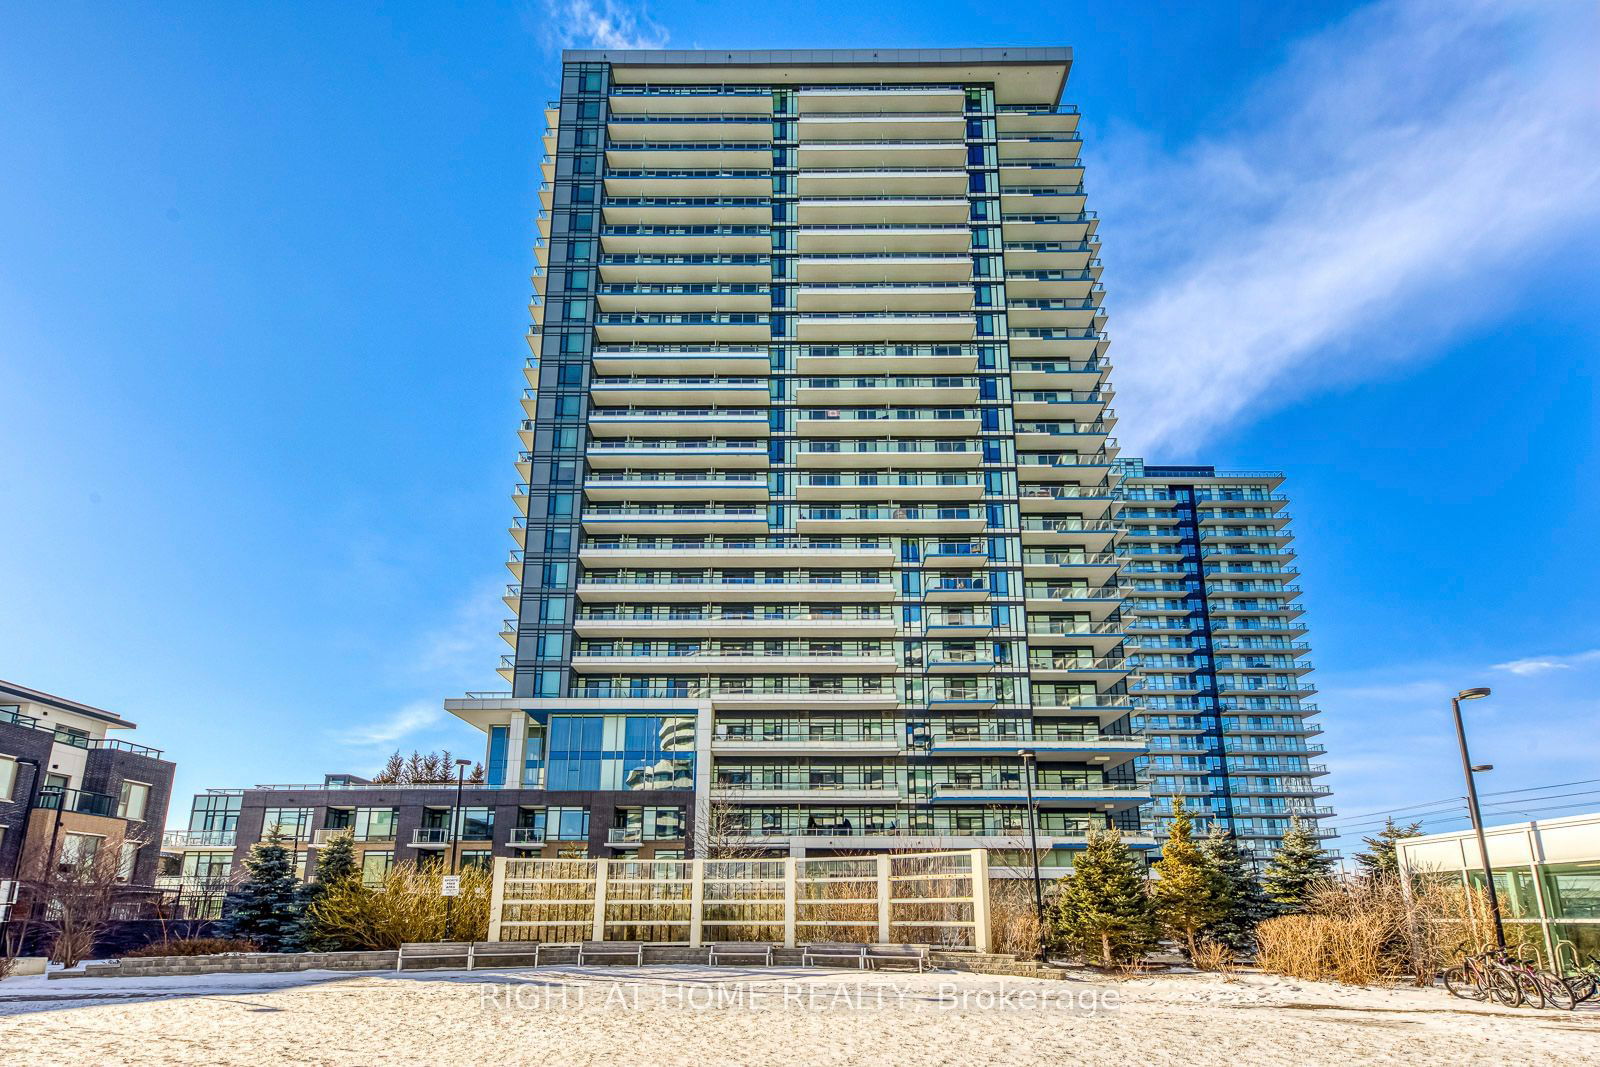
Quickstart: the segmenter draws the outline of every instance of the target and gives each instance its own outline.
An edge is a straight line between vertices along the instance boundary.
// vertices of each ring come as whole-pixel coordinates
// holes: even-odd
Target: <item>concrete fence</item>
[[[49,978],[161,977],[220,973],[264,973],[315,970],[366,971],[375,970],[392,970],[396,962],[396,950],[290,953],[247,953],[188,956],[136,957],[87,964],[79,971],[56,971],[50,973]]]
[[[804,942],[835,941],[914,944],[989,951],[988,853],[972,850],[857,857],[663,860],[496,858],[490,912],[489,941],[632,941],[697,946],[710,942],[755,941],[793,946]]]

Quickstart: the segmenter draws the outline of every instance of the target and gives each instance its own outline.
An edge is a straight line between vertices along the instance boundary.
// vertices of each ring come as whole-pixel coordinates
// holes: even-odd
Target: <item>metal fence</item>
[[[825,941],[914,944],[989,951],[988,863],[985,849],[820,858],[655,860],[608,859],[495,859],[488,940],[566,943],[589,940],[642,942],[696,946],[710,942],[764,942],[788,946]]]

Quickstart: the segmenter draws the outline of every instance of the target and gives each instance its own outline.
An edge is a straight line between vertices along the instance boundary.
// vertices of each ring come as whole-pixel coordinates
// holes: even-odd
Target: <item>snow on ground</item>
[[[1060,1062],[1182,1064],[1600,1064],[1600,1006],[1586,1005],[1574,1013],[1506,1009],[1453,1000],[1441,989],[1366,989],[1248,975],[1230,983],[1209,975],[1051,981],[947,973],[857,972],[811,968],[726,968],[655,966],[391,974],[315,972],[146,979],[8,980],[0,988],[0,1064],[40,1064],[449,1064],[453,1063],[666,1065],[777,1064],[1052,1064]]]

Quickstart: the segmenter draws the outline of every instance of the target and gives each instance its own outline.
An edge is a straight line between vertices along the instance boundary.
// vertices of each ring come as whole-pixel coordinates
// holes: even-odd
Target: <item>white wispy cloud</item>
[[[1493,665],[1493,669],[1525,677],[1538,675],[1560,670],[1569,670],[1591,663],[1600,663],[1600,649],[1568,655],[1543,656],[1523,658]]]
[[[593,47],[613,49],[644,49],[664,47],[669,36],[666,29],[650,18],[645,7],[612,0],[544,0],[541,17],[536,15],[538,32],[547,43],[556,48]]]
[[[1247,412],[1262,412],[1325,385],[1373,373],[1386,361],[1414,357],[1453,327],[1502,310],[1515,293],[1514,268],[1560,240],[1591,231],[1600,213],[1600,94],[1595,93],[1596,8],[1578,3],[1395,0],[1365,8],[1295,50],[1281,71],[1256,87],[1240,120],[1171,151],[1136,132],[1110,131],[1093,191],[1107,221],[1107,286],[1114,301],[1112,313],[1123,436],[1136,450],[1183,452]]]
[[[381,719],[352,727],[336,734],[335,739],[342,744],[359,747],[390,746],[439,722],[444,713],[441,705],[418,701],[407,705]]]

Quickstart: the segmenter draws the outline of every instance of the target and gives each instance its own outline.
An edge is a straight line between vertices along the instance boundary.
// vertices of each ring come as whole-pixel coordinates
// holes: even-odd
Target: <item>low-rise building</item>
[[[71,865],[90,857],[114,853],[118,858],[118,880],[128,886],[118,910],[132,915],[155,881],[160,860],[160,831],[165,822],[175,766],[156,749],[110,735],[135,729],[135,725],[116,713],[0,680],[0,884],[0,914],[20,898],[26,901],[28,883],[41,880],[51,865]]]
[[[1600,957],[1600,812],[1485,828],[1489,859],[1508,935],[1519,926],[1538,936],[1507,938],[1518,943],[1542,943],[1545,960],[1556,960],[1565,965]],[[1397,858],[1406,875],[1456,878],[1478,888],[1484,887],[1483,860],[1475,834],[1470,830],[1421,836],[1397,842]]]

